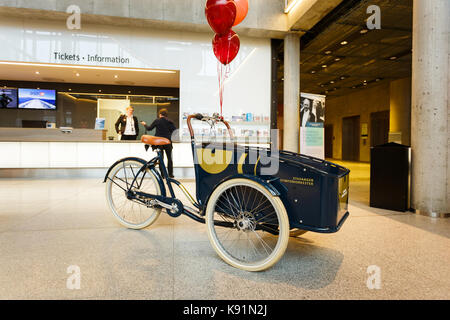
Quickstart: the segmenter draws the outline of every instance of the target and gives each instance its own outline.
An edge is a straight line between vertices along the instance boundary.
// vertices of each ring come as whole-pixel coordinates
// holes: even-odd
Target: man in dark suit
[[[115,124],[115,128],[117,133],[121,135],[121,140],[135,140],[139,134],[139,125],[137,117],[133,116],[134,108],[130,106],[126,109],[126,114],[119,117]]]
[[[166,138],[172,142],[172,134],[176,129],[175,125],[174,125],[173,121],[168,118],[168,113],[167,109],[161,109],[159,113],[159,118],[153,121],[153,123],[148,127],[145,121],[140,122],[145,126],[146,130],[150,131],[156,128],[155,136],[162,137]],[[165,153],[168,160],[168,172],[170,177],[172,178],[174,177],[173,172],[173,168],[172,151],[173,147],[172,143],[170,145],[166,145],[161,147],[161,148]]]
[[[316,122],[316,118],[312,111],[311,102],[311,100],[307,98],[305,98],[302,105],[300,115],[301,123],[301,127],[306,127],[307,123],[310,122]]]

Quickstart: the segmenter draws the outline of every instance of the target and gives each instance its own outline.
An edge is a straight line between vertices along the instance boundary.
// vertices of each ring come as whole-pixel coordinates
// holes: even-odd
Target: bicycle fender
[[[155,169],[155,165],[154,162],[150,162],[148,166],[148,167],[152,172],[155,176],[160,188],[162,196],[166,196],[166,189],[161,176],[159,172]],[[132,157],[128,157],[119,160],[114,163],[108,170],[105,176],[103,183],[105,183],[111,171],[115,166],[121,162],[126,161],[136,161],[142,163],[143,166],[149,162],[145,160],[140,158]]]
[[[136,161],[142,163],[143,165],[147,163],[148,162],[140,158],[132,157],[126,157],[128,158],[123,158],[117,161],[111,166],[109,168],[105,176],[103,183],[105,183],[112,169],[119,163],[125,161]]]

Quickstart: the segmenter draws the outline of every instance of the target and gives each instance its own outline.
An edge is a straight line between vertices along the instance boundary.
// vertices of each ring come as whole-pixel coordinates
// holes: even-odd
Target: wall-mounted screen
[[[56,110],[56,90],[34,89],[27,89],[19,88],[18,93],[19,109],[29,109],[52,110]]]
[[[0,89],[0,108],[2,108],[13,109],[18,107],[17,89],[10,89],[2,88],[4,89]]]

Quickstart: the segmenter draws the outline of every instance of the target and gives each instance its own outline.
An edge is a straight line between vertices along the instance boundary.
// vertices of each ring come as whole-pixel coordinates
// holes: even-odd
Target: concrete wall
[[[368,123],[369,138],[364,140],[360,138],[360,161],[366,162],[370,162],[370,114],[374,112],[385,111],[390,109],[390,82],[384,82],[378,86],[357,92],[349,95],[334,98],[326,101],[326,125],[333,124],[333,134],[334,138],[333,145],[333,159],[342,159],[342,126],[343,118],[360,115],[360,124]]]
[[[153,28],[201,32],[211,32],[204,13],[206,0],[38,0],[0,0],[0,15],[12,16],[30,19],[63,20],[67,18],[66,9],[71,5],[80,6],[83,22],[88,23],[149,27]],[[285,33],[291,29],[297,30],[299,34],[303,34],[302,30],[309,30],[327,14],[337,6],[343,0],[304,0],[298,3],[288,14],[284,14],[285,0],[249,0],[249,12],[245,20],[239,25],[233,28],[238,34],[253,37],[276,38],[284,38]]]
[[[37,19],[63,19],[67,17],[66,10],[70,5],[76,5],[80,7],[83,21],[90,23],[102,23],[118,25],[138,25],[168,29],[181,29],[185,30],[211,32],[204,13],[206,0],[74,0],[0,0],[0,13],[11,15],[28,16]],[[253,35],[261,37],[283,37],[284,32],[288,30],[288,18],[284,11],[284,0],[249,0],[250,9],[247,18],[239,25],[233,29],[238,32],[249,36]]]

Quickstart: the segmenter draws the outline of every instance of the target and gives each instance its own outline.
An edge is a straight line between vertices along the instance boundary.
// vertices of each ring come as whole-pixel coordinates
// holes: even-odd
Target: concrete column
[[[300,122],[299,118],[300,90],[300,38],[298,34],[290,33],[286,35],[284,42],[284,110],[283,147],[284,150],[295,152],[299,152],[299,126]]]
[[[412,206],[419,213],[435,217],[446,216],[450,213],[450,133],[449,126],[450,118],[449,91],[449,28],[450,0],[414,0],[413,19],[413,50],[411,130],[412,150]]]

